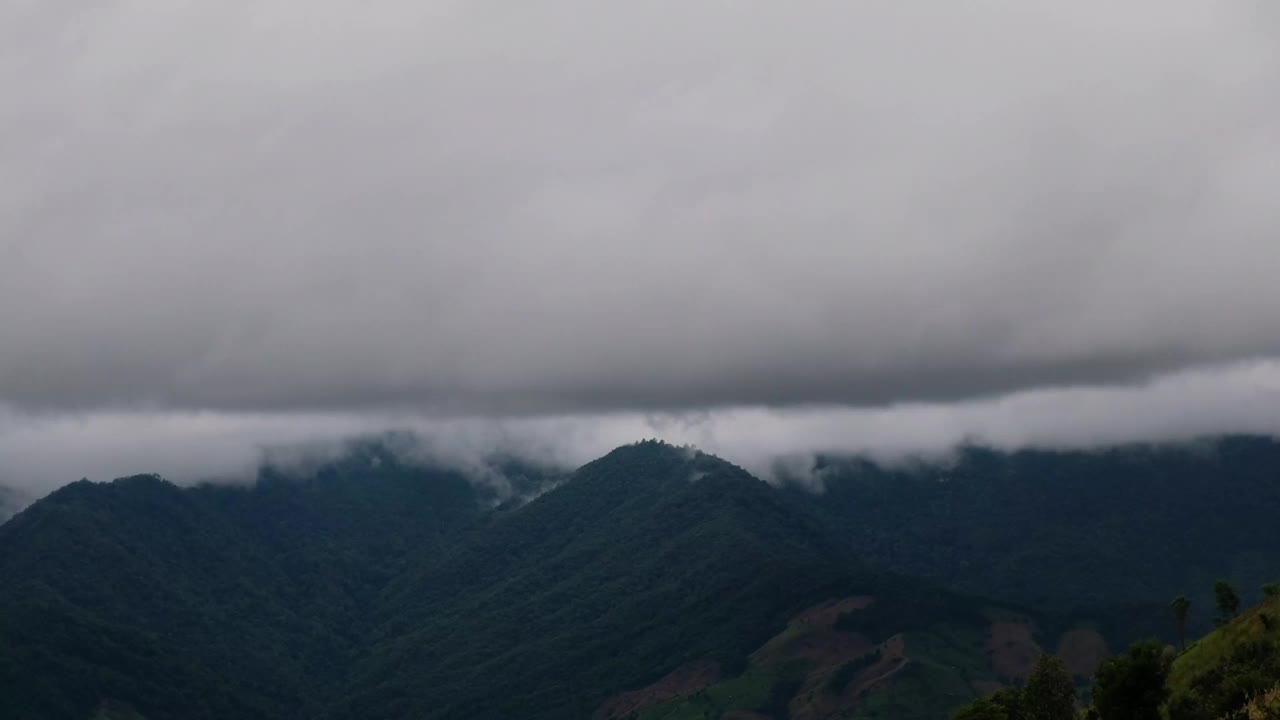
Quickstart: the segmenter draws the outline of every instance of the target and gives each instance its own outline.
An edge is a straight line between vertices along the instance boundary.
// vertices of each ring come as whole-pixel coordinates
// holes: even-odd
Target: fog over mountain
[[[249,481],[263,462],[287,464],[342,453],[348,440],[397,428],[416,435],[404,458],[442,462],[485,480],[487,456],[500,453],[545,465],[573,467],[633,438],[659,436],[676,443],[692,444],[736,461],[767,479],[775,479],[779,460],[790,473],[806,471],[810,457],[820,452],[867,453],[888,462],[920,454],[937,457],[958,443],[973,441],[1004,448],[1027,447],[1085,448],[1119,443],[1190,439],[1218,433],[1242,432],[1279,435],[1280,366],[1270,362],[1175,374],[1142,386],[1030,391],[990,400],[947,404],[914,404],[880,408],[727,408],[694,413],[628,413],[508,418],[425,417],[406,413],[258,413],[103,412],[74,414],[0,414],[0,485],[25,488],[37,495],[78,477],[106,480],[145,468],[182,484],[202,480]]]
[[[261,448],[409,427],[460,459],[496,446],[575,463],[642,436],[694,443],[749,466],[767,466],[773,456],[837,448],[891,453],[938,448],[974,436],[999,444],[1093,444],[1233,431],[1280,432],[1274,393],[1280,385],[1280,203],[1280,12],[1266,1],[1171,0],[935,4],[651,2],[623,6],[562,0],[526,4],[313,2],[146,3],[123,0],[86,8],[20,1],[0,8],[0,433],[0,485],[45,490],[69,480],[155,470],[182,480],[246,477]]]

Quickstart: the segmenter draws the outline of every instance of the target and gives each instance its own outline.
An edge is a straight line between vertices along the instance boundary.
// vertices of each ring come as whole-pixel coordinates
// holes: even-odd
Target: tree
[[[1185,651],[1185,631],[1190,608],[1192,603],[1187,597],[1179,595],[1170,604],[1174,617],[1179,638],[1180,649]]]
[[[1072,678],[1061,659],[1051,655],[1044,654],[1037,660],[1023,689],[1025,716],[1028,720],[1074,720],[1076,695]]]
[[[1218,580],[1213,587],[1216,598],[1216,604],[1219,615],[1219,624],[1224,623],[1235,617],[1239,609],[1240,599],[1233,587],[1226,580]]]
[[[952,720],[1011,720],[1006,707],[990,698],[980,698],[959,709],[952,716]]]
[[[1093,691],[1093,701],[1099,720],[1160,720],[1160,707],[1168,696],[1166,681],[1170,667],[1170,659],[1160,641],[1153,639],[1133,644],[1126,654],[1113,657],[1103,662],[1096,673]]]
[[[987,697],[978,699],[956,711],[953,715],[953,720],[1026,720],[1028,716],[1025,711],[1024,695],[1022,688],[1012,687],[1002,689]]]
[[[1270,598],[1280,596],[1280,583],[1273,582],[1264,584],[1261,588],[1264,598]]]
[[[1025,702],[1022,688],[1012,687],[1002,689],[990,696],[990,700],[1004,710],[1009,720],[1026,720]]]

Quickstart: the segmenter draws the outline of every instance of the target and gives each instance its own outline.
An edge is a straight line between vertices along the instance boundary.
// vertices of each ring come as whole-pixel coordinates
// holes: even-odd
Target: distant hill
[[[344,679],[368,630],[379,590],[418,556],[436,551],[454,531],[477,518],[493,500],[454,470],[400,465],[393,453],[371,444],[300,478],[267,468],[253,487],[209,486],[181,489],[155,476],[137,476],[103,484],[80,480],[37,502],[0,527],[0,688],[8,718],[84,718],[102,701],[134,702],[149,718],[314,717],[322,710],[315,688]]]
[[[980,447],[963,447],[948,461],[883,465],[861,458],[822,457],[814,469],[826,488],[820,496],[793,486],[789,492],[827,519],[866,561],[968,593],[994,596],[1060,611],[1108,607],[1140,636],[1158,632],[1171,640],[1173,627],[1163,610],[1169,599],[1181,593],[1194,597],[1196,609],[1213,607],[1209,590],[1216,579],[1225,576],[1249,591],[1280,575],[1280,535],[1275,528],[1280,512],[1280,442],[1269,438],[1239,436],[1168,445],[1134,445],[1087,451],[1029,450],[1006,452]],[[1212,613],[1194,612],[1192,627],[1207,632]],[[1159,617],[1159,624],[1145,625],[1143,618]]]

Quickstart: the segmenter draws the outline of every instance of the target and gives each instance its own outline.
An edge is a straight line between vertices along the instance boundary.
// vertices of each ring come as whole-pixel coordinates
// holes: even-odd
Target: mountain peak
[[[703,453],[691,445],[678,446],[657,438],[647,438],[635,442],[619,446],[597,460],[598,461],[608,460],[631,459],[644,456],[666,457],[689,460]]]

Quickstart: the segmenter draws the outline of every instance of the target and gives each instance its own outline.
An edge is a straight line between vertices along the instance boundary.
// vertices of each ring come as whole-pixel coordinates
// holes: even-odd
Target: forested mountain
[[[760,703],[785,708],[810,675],[825,677],[907,632],[919,633],[919,646],[893,648],[890,662],[942,653],[923,642],[932,628],[945,626],[959,632],[945,652],[965,658],[965,668],[934,704],[941,709],[974,696],[975,683],[1017,678],[1018,667],[994,666],[983,650],[992,623],[1022,624],[1028,643],[1035,631],[1024,616],[867,567],[807,509],[728,462],[694,451],[651,442],[621,448],[575,472],[558,487],[524,506],[500,505],[457,473],[400,465],[393,455],[367,448],[300,480],[268,471],[254,487],[179,488],[150,475],[103,484],[77,482],[38,502],[0,529],[1,689],[17,718],[82,718],[99,709],[133,708],[147,718],[280,717],[386,718],[587,717],[614,698],[689,667],[711,668],[700,687],[750,671],[758,686],[761,671],[771,673]],[[816,605],[854,602],[826,619],[817,657],[786,647],[769,662],[752,662],[751,655]],[[533,485],[556,484],[558,477],[526,473]],[[887,689],[872,682],[860,694]]]
[[[436,561],[392,584],[381,612],[382,625],[347,706],[352,717],[586,717],[608,693],[641,685],[684,661],[709,660],[734,668],[791,614],[820,599],[867,590],[878,579],[767,485],[721,459],[650,442],[620,449],[578,470],[566,485],[509,516],[489,519]]]
[[[1175,562],[1141,556],[1154,546],[1181,553],[1183,537],[1211,538],[1221,525],[1183,510],[1175,491],[1154,499],[1143,494],[1174,480],[1183,493],[1204,483],[1195,474],[1215,472],[1224,493],[1254,491],[1258,513],[1272,501],[1268,441],[1238,439],[1197,452],[1117,450],[1118,455],[1000,454],[970,448],[943,481],[938,468],[888,469],[849,459],[824,461],[825,495],[772,487],[720,458],[651,441],[623,447],[570,473],[497,460],[490,481],[403,457],[375,441],[301,474],[266,468],[254,485],[180,488],[153,476],[68,484],[0,526],[0,698],[12,718],[349,718],[679,718],[683,717],[934,718],[988,690],[1025,679],[1040,652],[1056,653],[1082,682],[1124,635],[1125,614],[1110,605],[1155,602],[1151,622],[1172,627],[1162,583]],[[1226,575],[1238,554],[1254,550],[1276,559],[1276,539],[1245,519],[1240,533],[1215,538],[1222,563],[1203,553],[1207,571]],[[1088,582],[1088,553],[1119,562],[1123,548],[1091,547],[1093,542],[1130,542],[1131,564],[1142,583]],[[1100,522],[1082,510],[1050,509],[1074,482],[1086,496],[1110,498]],[[1049,612],[1027,603],[1055,576],[1076,596],[1054,597]],[[1210,512],[1245,506],[1207,493],[1186,495]],[[1103,470],[1115,485],[1124,469],[1137,478],[1127,491],[1104,490]],[[1136,520],[1132,534],[1114,528],[1126,512]],[[1021,533],[1027,548],[1002,548]]]
[[[202,486],[183,490],[154,476],[137,476],[102,485],[83,481],[64,487],[0,526],[0,658],[0,688],[20,717],[82,717],[102,699],[134,700],[156,717],[270,717],[315,716],[321,704],[311,688],[345,678],[354,651],[369,628],[372,604],[383,584],[404,570],[414,554],[430,552],[482,511],[484,504],[471,484],[455,471],[402,467],[391,454],[366,447],[306,478],[291,478],[268,469],[253,487]]]
[[[814,470],[825,486],[822,495],[792,487],[790,492],[829,520],[866,560],[908,575],[931,579],[962,592],[995,596],[1055,610],[1164,604],[1175,595],[1190,594],[1200,608],[1213,607],[1210,589],[1217,578],[1228,577],[1240,587],[1254,589],[1280,575],[1280,443],[1270,438],[1238,436],[1166,445],[1133,445],[1083,451],[1024,450],[1008,453],[981,447],[963,447],[948,462],[912,462],[886,466],[863,458],[821,457]],[[1201,631],[1210,628],[1211,612],[1193,613],[1192,626]],[[1173,629],[1167,621],[1158,627],[1167,633]]]

